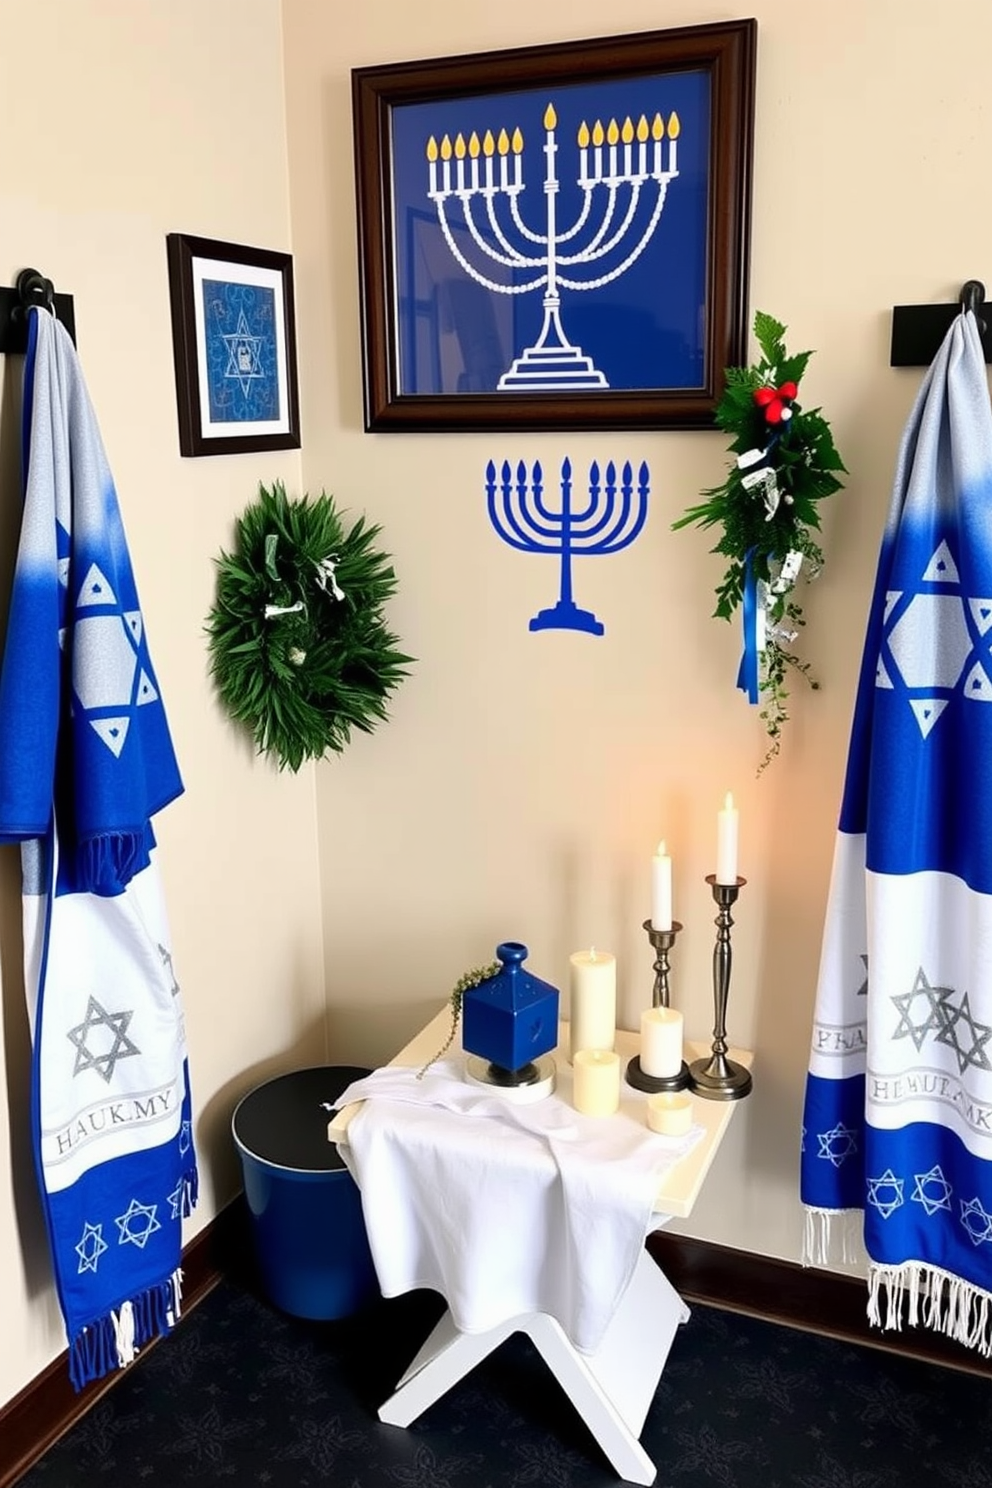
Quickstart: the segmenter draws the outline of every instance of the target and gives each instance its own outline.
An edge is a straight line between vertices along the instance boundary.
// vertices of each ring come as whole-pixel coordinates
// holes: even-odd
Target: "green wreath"
[[[212,673],[219,696],[231,717],[250,731],[258,751],[276,757],[280,767],[296,772],[305,760],[344,750],[353,727],[367,733],[387,718],[386,701],[414,660],[397,649],[398,638],[385,626],[381,608],[396,590],[396,578],[388,557],[373,547],[380,530],[359,518],[347,532],[330,496],[290,500],[278,481],[270,491],[260,485],[259,497],[237,521],[235,550],[219,556],[216,600],[207,621]]]

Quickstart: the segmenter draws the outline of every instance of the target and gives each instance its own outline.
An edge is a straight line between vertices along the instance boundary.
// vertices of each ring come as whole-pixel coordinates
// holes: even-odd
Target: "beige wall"
[[[20,268],[33,264],[74,295],[80,352],[118,486],[158,670],[187,790],[158,820],[162,864],[189,1032],[203,1190],[187,1239],[233,1196],[239,1180],[228,1131],[233,1103],[262,1073],[324,1058],[323,979],[312,769],[294,779],[256,761],[215,706],[209,683],[202,625],[213,594],[213,556],[231,540],[233,517],[254,497],[259,480],[299,483],[298,453],[181,459],[178,446],[164,235],[172,230],[286,250],[290,245],[279,0],[33,0],[30,7],[0,0],[0,283],[11,284]],[[16,849],[0,850],[0,953],[3,1029],[0,1075],[0,1403],[10,1398],[66,1346],[50,1282],[28,1147],[26,1031],[19,963],[19,885]],[[5,596],[18,521],[17,450],[21,359],[0,357],[0,552]]]
[[[713,907],[702,879],[713,867],[716,806],[729,787],[741,803],[743,894],[736,919],[730,1034],[756,1049],[756,1094],[742,1107],[687,1232],[789,1259],[798,1255],[797,1142],[815,970],[854,681],[895,447],[920,376],[886,366],[890,305],[952,296],[966,277],[986,277],[992,213],[982,187],[989,106],[976,57],[992,43],[992,14],[984,0],[963,0],[938,15],[924,0],[760,0],[750,5],[618,0],[608,14],[588,0],[473,6],[388,0],[258,0],[32,0],[30,33],[44,44],[0,48],[0,284],[31,263],[75,294],[81,353],[118,484],[188,794],[160,820],[163,864],[189,1026],[205,1191],[190,1236],[233,1194],[238,1179],[227,1128],[235,1099],[263,1073],[324,1057],[325,980],[330,1059],[385,1059],[444,998],[456,977],[508,936],[528,942],[536,972],[564,984],[568,951],[592,942],[619,955],[623,1020],[632,1025],[650,995],[651,961],[643,934],[650,854],[662,834],[676,857],[676,912],[686,927],[675,957],[674,996],[694,1037],[710,1032]],[[724,470],[724,442],[715,434],[372,436],[362,433],[349,75],[352,66],[722,19],[756,13],[760,27],[751,302],[788,322],[793,347],[818,347],[805,390],[830,416],[852,476],[825,516],[826,574],[808,593],[807,649],[823,685],[816,696],[798,692],[782,758],[757,782],[762,728],[734,688],[738,633],[708,618],[719,568],[700,533],[671,534],[670,521]],[[201,629],[212,594],[212,560],[261,478],[319,491],[381,523],[401,579],[391,617],[418,663],[383,730],[295,780],[256,762],[214,706]],[[180,460],[176,435],[164,239],[171,229],[294,251],[305,449],[297,455]],[[480,481],[488,457],[539,457],[553,470],[564,455],[648,460],[655,490],[647,529],[625,554],[580,570],[581,597],[607,622],[605,638],[527,633],[527,619],[549,594],[548,565],[505,550],[487,524]],[[0,850],[4,1099],[0,1100],[0,1402],[9,1399],[63,1348],[27,1153],[27,1041],[19,980],[17,855]],[[0,360],[0,553],[6,588],[16,534],[18,362]],[[24,35],[24,7],[0,0],[2,35]]]
[[[967,61],[992,45],[992,11],[985,0],[963,0],[939,12],[923,0],[749,0],[739,3],[560,0],[507,0],[491,6],[373,0],[354,8],[284,0],[293,244],[307,310],[302,332],[306,483],[329,486],[382,524],[401,579],[393,616],[409,650],[421,658],[387,728],[317,774],[331,1046],[370,1061],[388,1055],[465,968],[487,958],[500,938],[523,939],[538,973],[564,985],[569,951],[594,943],[619,955],[624,1018],[631,1024],[650,997],[651,961],[641,924],[648,910],[650,853],[664,835],[676,860],[676,915],[686,924],[674,960],[673,995],[693,1037],[710,1035],[713,905],[703,880],[714,865],[716,808],[729,787],[741,803],[741,870],[749,881],[737,907],[729,1023],[732,1038],[755,1049],[755,1094],[740,1111],[687,1231],[711,1240],[795,1260],[802,1230],[796,1183],[802,1092],[822,920],[857,665],[895,449],[921,374],[887,366],[891,305],[952,297],[966,277],[991,275],[992,207],[982,186],[990,108],[982,72]],[[725,470],[725,442],[717,433],[366,435],[362,430],[349,73],[351,67],[753,15],[760,21],[751,303],[786,321],[793,349],[818,348],[803,390],[831,418],[851,479],[825,513],[826,573],[808,592],[806,648],[823,686],[815,695],[796,690],[782,758],[758,781],[762,725],[734,688],[740,633],[709,618],[719,568],[702,533],[671,533],[670,522]],[[575,569],[582,597],[607,623],[605,638],[527,631],[527,620],[552,592],[554,564],[514,553],[498,541],[487,521],[481,480],[488,457],[538,457],[553,472],[566,452],[582,466],[592,457],[647,459],[655,487],[647,529],[626,553]]]

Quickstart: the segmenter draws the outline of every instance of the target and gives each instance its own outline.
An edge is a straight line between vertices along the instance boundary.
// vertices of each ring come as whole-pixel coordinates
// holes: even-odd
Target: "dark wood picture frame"
[[[757,24],[750,18],[723,23],[473,55],[360,68],[352,73],[362,324],[365,428],[369,431],[610,428],[614,429],[711,427],[724,382],[723,369],[746,362],[748,319],[747,295]],[[391,115],[404,105],[466,99],[574,84],[613,83],[655,74],[683,74],[695,70],[706,73],[709,85],[709,149],[706,178],[703,373],[698,385],[552,392],[475,391],[408,393],[402,390],[397,329],[397,268],[393,226],[394,174]]]
[[[292,257],[286,253],[176,233],[166,235],[180,442],[182,456],[243,453],[294,448],[301,446]],[[209,273],[229,296],[230,304],[221,304],[218,313],[227,316],[227,336],[209,328],[207,318],[210,307],[203,286]],[[232,318],[239,303],[251,310],[251,296],[259,296],[258,319]],[[218,391],[232,393],[231,405],[216,404],[209,376],[214,375]],[[224,341],[221,356],[228,364],[208,369],[207,357]],[[267,402],[261,413],[248,399],[255,396],[255,381]]]

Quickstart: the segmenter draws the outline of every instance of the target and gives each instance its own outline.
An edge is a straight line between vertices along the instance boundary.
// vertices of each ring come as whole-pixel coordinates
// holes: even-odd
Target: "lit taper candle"
[[[672,930],[672,861],[667,852],[665,841],[660,841],[652,863],[652,910],[651,923],[655,930],[668,931]]]
[[[739,816],[738,811],[734,805],[732,793],[727,792],[724,805],[718,813],[718,827],[717,860],[715,882],[722,885],[736,885],[738,874],[737,862],[738,854],[738,836]]]

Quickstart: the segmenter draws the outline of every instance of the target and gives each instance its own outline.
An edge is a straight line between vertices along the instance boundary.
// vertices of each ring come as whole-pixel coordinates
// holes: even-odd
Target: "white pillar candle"
[[[570,1029],[569,1046],[572,1056],[579,1049],[613,1050],[615,1042],[616,1006],[616,963],[614,955],[592,949],[570,955]]]
[[[652,1130],[662,1135],[681,1136],[688,1132],[692,1123],[692,1100],[688,1094],[677,1092],[663,1092],[649,1096],[647,1103],[647,1123]]]
[[[718,836],[715,881],[722,885],[736,885],[738,875],[737,866],[738,844],[738,811],[734,806],[732,793],[727,792],[724,806],[718,813]]]
[[[576,1110],[585,1115],[601,1117],[613,1115],[618,1109],[620,1094],[620,1057],[615,1051],[602,1049],[585,1049],[576,1051],[573,1057],[573,1104]]]
[[[667,1078],[678,1074],[682,1065],[683,1013],[671,1008],[653,1007],[641,1014],[640,1068],[644,1074],[653,1078]]]
[[[666,850],[666,845],[663,840],[659,844],[652,863],[652,909],[651,922],[654,930],[669,931],[672,927],[672,861]]]

